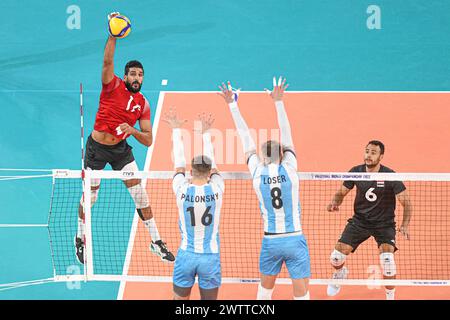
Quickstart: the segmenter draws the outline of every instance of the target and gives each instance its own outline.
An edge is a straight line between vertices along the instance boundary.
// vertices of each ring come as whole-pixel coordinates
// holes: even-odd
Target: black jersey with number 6
[[[368,228],[377,228],[391,226],[395,226],[395,221],[396,195],[407,189],[402,181],[344,181],[343,185],[350,190],[356,185],[357,189],[354,205],[354,214],[353,218],[354,222]],[[367,172],[364,164],[353,167],[349,172]],[[381,165],[379,172],[387,172],[394,173],[393,170],[385,166]]]

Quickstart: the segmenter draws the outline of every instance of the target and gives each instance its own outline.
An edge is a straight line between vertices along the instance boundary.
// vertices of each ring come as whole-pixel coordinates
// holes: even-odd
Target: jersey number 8
[[[272,189],[271,188],[272,205],[274,209],[279,209],[283,207],[283,202],[281,198],[282,195],[281,190],[280,188],[276,187]]]

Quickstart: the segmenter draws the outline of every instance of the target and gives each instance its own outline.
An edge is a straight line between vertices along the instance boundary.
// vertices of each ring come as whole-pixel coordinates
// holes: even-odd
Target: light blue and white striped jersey
[[[210,179],[209,183],[201,186],[190,184],[184,174],[180,173],[174,176],[173,183],[173,190],[176,196],[179,215],[179,227],[181,234],[181,243],[180,248],[187,251],[198,253],[219,253],[220,244],[219,233],[220,214],[221,210],[224,187],[224,179],[218,174],[213,174]]]
[[[286,151],[280,164],[273,164],[265,165],[259,161],[256,154],[250,156],[248,165],[253,178],[253,186],[257,194],[264,223],[264,232],[271,233],[282,233],[302,231],[301,224],[301,210],[299,198],[299,180],[297,174],[297,161],[295,155],[290,151]]]

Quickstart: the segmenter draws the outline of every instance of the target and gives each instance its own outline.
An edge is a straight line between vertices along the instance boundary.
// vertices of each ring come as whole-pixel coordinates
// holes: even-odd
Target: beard
[[[139,92],[141,89],[141,84],[137,81],[133,81],[135,82],[131,83],[127,81],[126,80],[125,84],[127,88],[130,92],[135,93]],[[133,86],[136,84],[137,84],[137,88]]]
[[[366,159],[365,162],[366,167],[371,169],[372,168],[376,167],[379,163],[379,161],[373,161],[369,163],[368,163]]]

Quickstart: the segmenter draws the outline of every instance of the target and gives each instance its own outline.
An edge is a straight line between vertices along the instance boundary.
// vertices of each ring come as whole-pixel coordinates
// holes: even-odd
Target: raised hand
[[[109,14],[108,15],[108,21],[112,19],[114,17],[120,15],[120,13],[118,12],[113,12]]]
[[[218,93],[219,95],[223,97],[228,104],[237,101],[237,95],[240,90],[239,88],[237,91],[238,92],[233,92],[233,90],[230,81],[228,81],[226,85],[223,82],[222,85],[219,85],[219,89],[221,90],[221,93]]]
[[[205,113],[198,114],[198,118],[197,116],[198,121],[201,121],[201,125],[200,132],[198,132],[202,134],[204,133],[211,128],[215,120],[212,114],[211,113],[207,114],[206,113]]]
[[[283,98],[284,93],[287,88],[288,88],[289,84],[286,84],[286,78],[284,78],[280,76],[277,83],[276,77],[273,78],[273,90],[271,91],[265,88],[264,90],[269,94],[274,101],[281,101]]]
[[[177,128],[181,128],[183,124],[187,122],[187,120],[186,119],[182,120],[178,119],[177,115],[176,114],[176,108],[174,107],[170,107],[169,110],[170,111],[166,113],[162,119],[162,121],[163,121],[169,124],[173,129]]]

